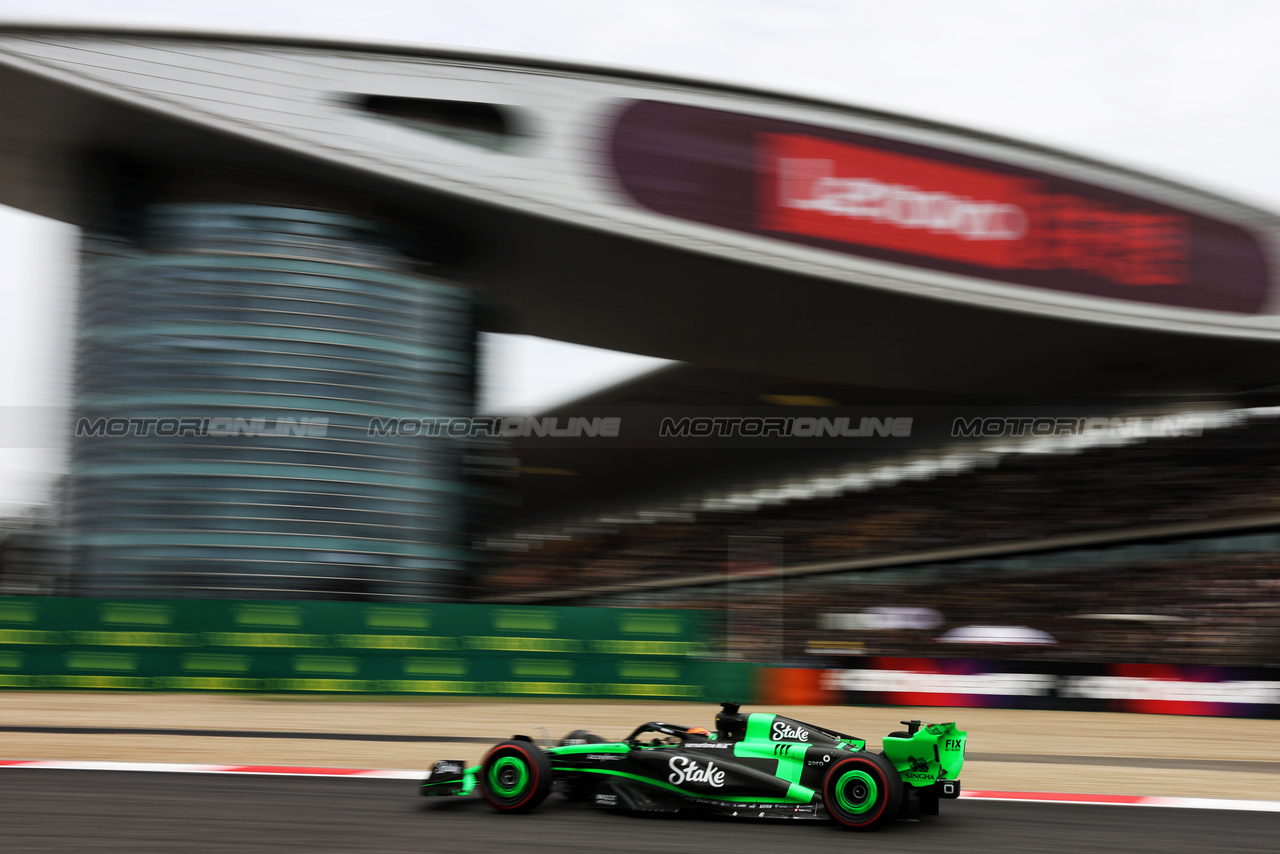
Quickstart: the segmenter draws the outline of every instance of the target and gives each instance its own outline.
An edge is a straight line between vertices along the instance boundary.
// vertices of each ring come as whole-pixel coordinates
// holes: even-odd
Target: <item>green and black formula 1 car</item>
[[[967,735],[953,723],[923,724],[919,721],[902,722],[909,728],[883,738],[883,754],[867,749],[867,741],[831,729],[768,713],[740,713],[738,704],[725,702],[716,718],[716,731],[657,722],[640,725],[623,741],[611,742],[581,730],[569,734],[555,746],[540,748],[529,737],[518,735],[493,747],[478,766],[467,768],[459,761],[439,761],[421,785],[422,796],[468,795],[476,789],[500,812],[517,813],[534,809],[556,788],[570,798],[601,807],[636,812],[673,812],[693,810],[738,817],[831,820],[849,829],[868,830],[894,819],[937,814],[940,799],[958,798]]]

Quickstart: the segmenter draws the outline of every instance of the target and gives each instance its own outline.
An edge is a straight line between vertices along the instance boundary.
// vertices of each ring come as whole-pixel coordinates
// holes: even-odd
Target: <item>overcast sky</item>
[[[195,28],[475,47],[663,71],[809,94],[948,121],[1066,148],[1183,180],[1280,211],[1280,163],[1274,142],[1280,119],[1280,3],[1273,0],[1069,0],[872,0],[637,0],[631,3],[585,0],[232,0],[195,4],[153,0],[0,0],[0,20]],[[66,400],[73,230],[0,207],[0,407],[52,405]],[[498,341],[485,399],[504,409],[537,408],[653,365],[650,361],[583,352],[568,345]],[[0,448],[0,504],[28,500],[60,462],[58,453]]]

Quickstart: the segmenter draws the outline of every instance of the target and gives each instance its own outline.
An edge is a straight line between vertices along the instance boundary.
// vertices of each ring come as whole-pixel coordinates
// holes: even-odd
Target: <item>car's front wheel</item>
[[[829,770],[823,782],[823,801],[829,814],[837,822],[848,829],[865,830],[876,828],[896,815],[901,804],[902,786],[900,775],[890,762],[877,754],[867,752],[848,757],[834,764]]]
[[[482,761],[479,776],[480,789],[486,800],[496,809],[503,812],[520,813],[534,809],[547,797],[553,786],[553,774],[548,757],[532,743],[514,740],[501,743],[492,748]]]

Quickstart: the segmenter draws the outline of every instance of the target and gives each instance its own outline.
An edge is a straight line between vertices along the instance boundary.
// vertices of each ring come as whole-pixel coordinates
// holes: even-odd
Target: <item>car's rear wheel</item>
[[[876,828],[896,815],[901,804],[902,786],[900,775],[890,762],[877,754],[866,752],[842,759],[830,768],[823,782],[823,801],[829,814],[837,822],[848,829],[865,830]]]
[[[482,761],[479,776],[480,789],[486,800],[496,809],[503,812],[520,813],[534,809],[544,800],[553,787],[553,774],[548,756],[530,742],[508,740],[493,747]]]

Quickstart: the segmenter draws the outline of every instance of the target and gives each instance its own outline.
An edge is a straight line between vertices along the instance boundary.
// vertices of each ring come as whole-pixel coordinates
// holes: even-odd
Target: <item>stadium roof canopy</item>
[[[1280,315],[1274,258],[1280,221],[1271,214],[1190,187],[1039,146],[919,119],[747,88],[564,62],[456,50],[197,33],[3,26],[0,40],[0,202],[74,223],[93,221],[99,155],[141,166],[131,177],[162,171],[250,170],[315,184],[318,207],[333,201],[405,222],[451,278],[471,284],[487,297],[495,328],[692,362],[727,371],[861,386],[999,395],[1219,393],[1275,385],[1280,378]]]

